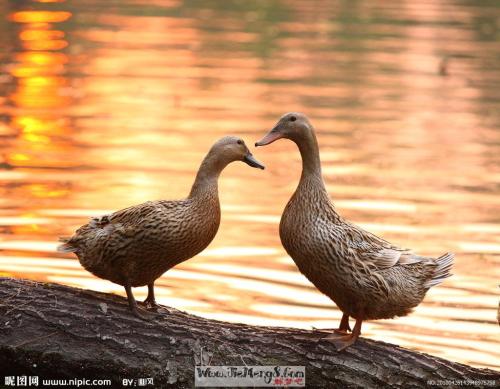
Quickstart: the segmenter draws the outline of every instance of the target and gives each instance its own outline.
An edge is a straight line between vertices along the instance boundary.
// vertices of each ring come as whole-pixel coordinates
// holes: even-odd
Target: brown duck
[[[88,223],[79,228],[70,239],[61,239],[64,243],[57,248],[63,252],[74,252],[85,269],[97,276],[125,287],[130,307],[134,314],[140,317],[144,317],[138,310],[131,288],[148,285],[148,295],[145,301],[147,307],[151,308],[156,307],[154,292],[154,281],[172,267],[196,255],[206,248],[216,235],[220,222],[220,207],[218,195],[218,178],[223,169],[231,162],[242,161],[253,167],[264,169],[263,165],[254,158],[241,138],[226,136],[215,143],[202,162],[189,195],[186,199],[175,201],[162,200],[150,201],[93,219]]]
[[[440,283],[449,276],[454,257],[451,253],[435,258],[417,255],[406,249],[401,249],[347,221],[338,214],[330,199],[322,178],[318,144],[313,127],[305,115],[298,113],[288,113],[281,118],[276,125],[256,146],[267,145],[281,138],[289,139],[297,144],[302,158],[302,174],[297,188],[285,208],[280,223],[280,236],[283,246],[305,276],[323,293],[332,299],[343,313],[339,328],[326,338],[333,341],[339,351],[354,343],[360,335],[362,322],[371,319],[385,319],[406,315],[422,301],[429,288]],[[357,321],[350,335],[349,316]]]

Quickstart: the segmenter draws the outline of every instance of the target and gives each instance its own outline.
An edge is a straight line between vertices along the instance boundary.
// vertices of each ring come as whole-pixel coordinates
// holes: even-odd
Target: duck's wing
[[[144,203],[126,208],[115,212],[111,214],[92,219],[97,223],[103,223],[118,224],[126,228],[133,228],[141,225],[143,221],[155,218],[162,210],[162,206],[160,202],[156,201],[149,201]]]
[[[379,269],[384,269],[399,265],[410,264],[420,262],[426,258],[413,254],[410,249],[396,247],[389,242],[351,223],[345,223],[342,227],[350,248],[360,260],[366,263],[370,263]]]
[[[150,223],[154,225],[159,222],[159,218],[164,218],[165,214],[161,212],[164,207],[162,203],[158,201],[150,201],[145,203],[126,208],[113,213],[91,218],[89,222],[78,229],[73,236],[68,239],[61,239],[64,244],[58,247],[58,251],[69,252],[76,252],[80,250],[86,250],[89,246],[104,245],[110,244],[114,241],[119,241],[139,236],[144,230],[144,223]]]

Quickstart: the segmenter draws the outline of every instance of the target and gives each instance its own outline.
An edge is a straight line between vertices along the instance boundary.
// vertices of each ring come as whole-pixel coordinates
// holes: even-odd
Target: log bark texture
[[[155,387],[193,388],[194,384],[194,365],[275,365],[306,366],[306,387],[351,388],[421,388],[429,386],[428,381],[449,381],[449,387],[455,386],[451,381],[482,380],[476,387],[486,386],[494,380],[500,385],[500,373],[487,369],[479,369],[401,348],[397,346],[367,339],[360,339],[355,345],[340,353],[317,332],[289,328],[259,327],[208,320],[170,308],[150,321],[141,320],[131,315],[125,297],[78,289],[60,285],[0,277],[0,380],[3,376],[30,375],[49,378],[73,378],[77,377],[111,379],[114,387],[122,387],[122,378],[153,378]]]

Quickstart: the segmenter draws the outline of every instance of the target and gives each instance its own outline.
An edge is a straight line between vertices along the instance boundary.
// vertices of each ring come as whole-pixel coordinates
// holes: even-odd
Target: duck
[[[143,320],[151,317],[147,311],[157,310],[158,306],[155,299],[154,282],[168,270],[200,253],[209,245],[216,235],[220,224],[221,214],[218,192],[218,179],[224,168],[232,162],[241,161],[254,168],[265,168],[252,154],[242,139],[235,136],[225,136],[217,141],[210,149],[201,163],[189,195],[185,199],[149,201],[120,210],[113,213],[93,218],[86,224],[77,229],[73,236],[59,239],[62,243],[57,250],[61,252],[75,254],[84,268],[97,277],[108,280],[125,288],[129,306],[133,314]],[[140,312],[131,288],[148,285],[148,295],[144,302],[146,311]]]
[[[343,313],[339,327],[324,338],[333,343],[338,351],[344,350],[356,342],[360,335],[363,321],[369,320],[388,319],[409,314],[414,308],[422,302],[427,291],[449,277],[454,258],[454,253],[447,253],[436,258],[419,255],[408,249],[401,248],[361,228],[342,217],[330,199],[322,177],[319,148],[314,128],[305,114],[292,112],[281,117],[276,124],[255,146],[266,146],[280,139],[287,139],[297,144],[302,160],[302,171],[298,185],[282,213],[279,228],[280,238],[283,246],[302,274],[321,292],[330,298]],[[351,331],[349,318],[355,319],[355,325]]]

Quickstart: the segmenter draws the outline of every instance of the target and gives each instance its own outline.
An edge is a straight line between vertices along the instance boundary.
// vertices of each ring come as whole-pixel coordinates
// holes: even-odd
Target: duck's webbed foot
[[[129,306],[131,311],[134,315],[140,319],[145,320],[149,320],[153,318],[154,318],[154,316],[138,307],[137,303],[133,295],[131,288],[131,286],[125,286],[125,288],[127,295]]]
[[[356,342],[357,338],[357,337],[352,334],[348,334],[350,335],[339,336],[328,339],[330,341],[334,344],[336,348],[339,352],[344,350]]]
[[[339,352],[344,350],[356,342],[361,332],[361,327],[362,321],[361,319],[357,319],[353,330],[351,334],[346,334],[342,335],[341,331],[329,335],[322,339],[332,342],[336,348]]]
[[[146,309],[149,310],[154,311],[158,311],[159,305],[153,299],[153,301],[145,299],[143,303],[144,303]]]
[[[156,315],[141,308],[136,305],[135,308],[131,308],[133,314],[140,319],[149,321],[150,320],[155,318],[157,316]]]
[[[342,317],[338,328],[332,329],[317,329],[313,327],[313,331],[317,332],[321,332],[325,333],[327,331],[332,331],[332,333],[329,333],[321,338],[329,340],[335,339],[342,336],[348,335],[352,331],[349,324],[349,315],[344,313]]]

